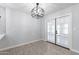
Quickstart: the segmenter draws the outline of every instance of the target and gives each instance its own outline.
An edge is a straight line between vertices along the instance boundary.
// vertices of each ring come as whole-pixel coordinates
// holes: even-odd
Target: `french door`
[[[64,47],[69,48],[69,38],[70,24],[70,19],[71,19],[69,15],[65,16],[56,18],[53,20],[51,21],[53,22],[48,22],[48,41],[56,44]]]
[[[54,43],[55,43],[55,21],[53,19],[50,23],[49,21],[47,25],[48,25],[48,41]]]

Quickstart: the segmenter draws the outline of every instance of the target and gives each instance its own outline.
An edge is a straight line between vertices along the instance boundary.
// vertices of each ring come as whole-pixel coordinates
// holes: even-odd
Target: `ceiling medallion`
[[[37,18],[38,19],[43,17],[44,15],[44,8],[43,10],[40,6],[39,8],[39,3],[36,3],[36,7],[34,7],[31,11],[31,15],[33,18]]]

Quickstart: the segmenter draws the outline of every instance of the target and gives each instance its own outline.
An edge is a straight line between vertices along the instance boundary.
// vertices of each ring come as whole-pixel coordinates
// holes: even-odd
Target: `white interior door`
[[[64,16],[66,17],[61,17],[56,19],[56,28],[57,32],[56,37],[56,44],[63,46],[68,48],[69,46],[69,31],[70,27],[69,29],[70,25],[69,27],[70,23],[69,25],[70,21],[70,16]]]
[[[55,20],[53,20],[47,23],[48,35],[48,41],[54,43],[55,43]]]

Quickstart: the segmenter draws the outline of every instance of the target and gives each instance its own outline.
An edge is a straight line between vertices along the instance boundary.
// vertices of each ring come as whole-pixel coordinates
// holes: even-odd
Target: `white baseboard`
[[[79,51],[74,49],[69,49],[72,51],[76,53],[79,53]]]
[[[40,40],[47,41],[46,39],[42,39]]]
[[[29,42],[23,43],[16,45],[5,48],[1,48],[0,51],[8,50],[9,49],[17,47],[28,44],[35,42],[42,40],[43,39],[38,39],[40,40],[34,40]]]
[[[40,40],[47,41],[47,39],[46,39],[42,39]]]

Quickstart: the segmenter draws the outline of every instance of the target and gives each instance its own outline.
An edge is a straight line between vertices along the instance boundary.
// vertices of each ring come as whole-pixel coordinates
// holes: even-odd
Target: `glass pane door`
[[[66,47],[68,47],[69,39],[68,35],[69,33],[69,20],[70,20],[69,16],[64,16],[66,17],[57,18],[56,21],[56,31],[57,29],[56,38],[56,44]]]
[[[48,41],[54,43],[55,43],[55,20],[51,20],[53,21],[47,23],[48,35]]]

